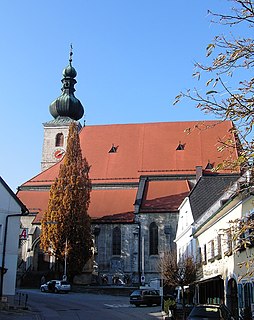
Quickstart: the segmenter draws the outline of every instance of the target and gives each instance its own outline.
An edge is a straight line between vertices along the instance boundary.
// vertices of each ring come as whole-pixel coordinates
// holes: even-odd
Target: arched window
[[[62,133],[58,133],[56,136],[55,142],[55,146],[58,147],[62,147],[64,143],[64,135]]]
[[[149,240],[150,246],[150,255],[157,255],[158,253],[158,228],[155,222],[152,222],[149,227]]]
[[[112,253],[114,255],[121,255],[121,231],[119,227],[115,227],[113,230]]]

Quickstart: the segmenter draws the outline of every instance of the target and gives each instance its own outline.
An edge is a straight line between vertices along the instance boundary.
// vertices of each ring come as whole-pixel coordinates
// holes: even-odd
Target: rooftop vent
[[[182,144],[180,140],[178,147],[177,145],[176,151],[177,150],[184,150],[185,148],[185,144]]]
[[[116,153],[117,152],[118,146],[114,146],[114,144],[112,144],[112,146],[108,153]]]
[[[211,164],[209,159],[208,162],[205,168],[205,170],[210,170],[214,168],[212,167],[214,167],[212,163]]]

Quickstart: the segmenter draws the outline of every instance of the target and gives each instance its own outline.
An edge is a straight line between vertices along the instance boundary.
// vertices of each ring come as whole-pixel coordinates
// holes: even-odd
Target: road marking
[[[128,308],[131,306],[128,304],[104,304],[106,307],[111,308]]]

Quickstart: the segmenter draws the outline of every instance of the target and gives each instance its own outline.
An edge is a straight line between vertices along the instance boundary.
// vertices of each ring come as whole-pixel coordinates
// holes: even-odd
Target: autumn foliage
[[[165,284],[170,286],[177,287],[177,286],[182,287],[187,286],[194,282],[196,278],[196,266],[192,257],[184,257],[181,261],[177,261],[176,252],[172,251],[173,252],[164,252],[164,256],[161,260],[160,264],[160,268],[162,273]]]
[[[67,265],[67,273],[70,278],[77,274],[81,273],[84,266],[91,256],[92,239],[90,225],[90,218],[88,215],[88,209],[90,201],[91,182],[89,178],[89,166],[86,159],[82,157],[77,125],[74,121],[70,126],[67,144],[66,154],[60,167],[59,174],[52,185],[50,191],[48,206],[41,223],[41,247],[43,251],[54,255],[58,264],[63,265],[66,257]]]
[[[177,261],[177,255],[175,251],[165,252],[159,264],[159,266],[163,279],[163,283],[169,287],[174,288],[180,287],[183,293],[184,291],[184,287],[192,284],[196,279],[196,265],[194,261],[193,257],[189,256],[183,257],[181,260]],[[183,300],[182,302],[184,315],[185,313],[185,300],[183,294]]]
[[[203,88],[197,87],[180,92],[176,97],[174,104],[178,103],[183,98],[188,98],[196,103],[196,107],[203,111],[214,115],[221,120],[232,120],[235,126],[234,134],[239,137],[241,144],[240,154],[236,162],[227,162],[225,167],[240,167],[245,170],[249,169],[252,166],[254,158],[254,141],[253,136],[254,114],[254,80],[253,76],[254,56],[254,41],[252,32],[254,24],[254,0],[228,0],[232,3],[232,7],[228,9],[226,13],[216,13],[208,11],[213,23],[217,23],[224,27],[224,33],[215,36],[213,40],[207,45],[206,50],[207,63],[196,62],[193,76],[204,84]],[[228,149],[236,147],[234,141],[227,140],[222,142],[220,148],[226,148]]]

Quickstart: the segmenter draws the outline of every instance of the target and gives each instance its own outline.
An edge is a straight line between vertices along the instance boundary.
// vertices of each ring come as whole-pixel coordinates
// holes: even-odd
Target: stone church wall
[[[149,284],[150,280],[161,277],[160,272],[159,263],[162,256],[163,252],[174,250],[175,246],[174,241],[176,234],[177,225],[178,217],[178,213],[175,212],[171,213],[162,213],[150,213],[138,214],[135,219],[140,222],[141,228],[140,232],[141,242],[141,274],[144,274],[145,278],[145,283]],[[150,246],[149,227],[151,223],[155,223],[158,227],[158,254],[152,255],[150,253]],[[144,271],[142,268],[142,259],[144,259],[143,263]]]
[[[95,260],[98,266],[98,279],[101,284],[107,282],[107,284],[114,284],[116,277],[127,283],[132,282],[138,281],[137,275],[138,273],[138,233],[136,224],[100,224],[95,227],[99,229],[99,234],[95,236],[95,245],[96,249]],[[113,255],[112,250],[113,240],[112,236],[113,234],[113,230],[115,227],[119,227],[121,231],[121,255]]]
[[[178,213],[160,213],[138,214],[136,217],[136,223],[130,224],[99,224],[95,227],[100,231],[95,237],[95,260],[98,267],[98,280],[100,284],[114,284],[114,279],[118,277],[128,283],[139,284],[141,275],[144,274],[146,283],[155,278],[160,278],[160,271],[158,266],[162,252],[174,249],[174,241],[176,232]],[[149,226],[154,221],[158,227],[158,254],[154,255],[150,255],[149,248]],[[121,255],[115,256],[112,253],[112,241],[113,229],[118,226],[121,230]],[[144,270],[142,270],[142,258],[143,260]]]

